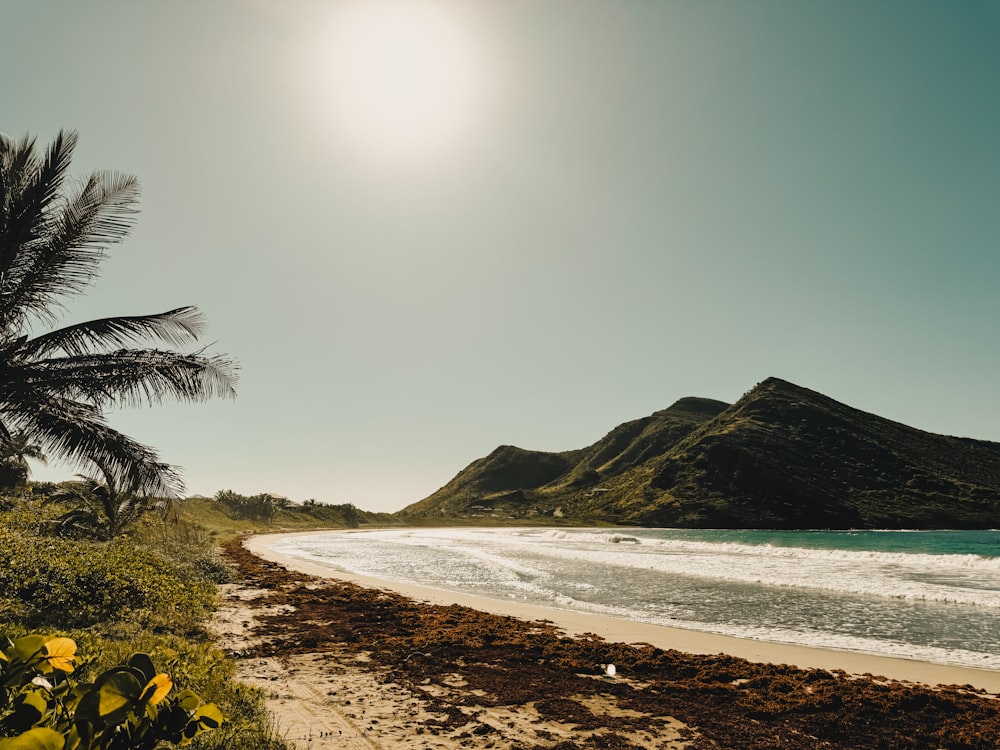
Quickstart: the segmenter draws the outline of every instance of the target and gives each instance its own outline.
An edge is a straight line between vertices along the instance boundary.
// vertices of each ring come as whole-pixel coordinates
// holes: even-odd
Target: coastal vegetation
[[[53,501],[70,505],[70,509],[57,519],[57,529],[62,535],[79,534],[106,539],[113,539],[121,535],[127,527],[135,522],[146,512],[156,507],[168,508],[171,504],[142,493],[139,479],[133,476],[126,479],[126,484],[120,486],[114,476],[101,465],[97,465],[104,477],[104,481],[81,474],[78,481],[65,483],[49,497]]]
[[[230,358],[200,350],[182,353],[166,348],[196,343],[204,325],[198,309],[190,305],[155,314],[108,317],[54,328],[68,302],[91,286],[110,246],[121,242],[131,230],[139,194],[138,181],[132,175],[97,171],[77,182],[68,175],[77,138],[74,132],[60,132],[43,153],[29,136],[16,141],[0,134],[0,441],[5,459],[14,454],[14,438],[89,471],[96,462],[117,481],[135,481],[144,493],[173,496],[183,488],[177,469],[162,461],[155,450],[110,427],[105,417],[107,408],[158,404],[169,399],[191,402],[235,395],[236,365]]]
[[[232,681],[236,665],[214,646],[206,626],[215,606],[218,584],[228,580],[230,571],[218,558],[215,533],[188,520],[165,521],[158,513],[146,513],[113,540],[61,536],[58,520],[68,509],[59,502],[24,494],[9,499],[0,515],[0,642],[3,688],[0,692],[0,749],[54,748],[56,744],[10,744],[30,730],[46,728],[68,739],[65,748],[134,748],[159,746],[155,742],[168,741],[198,748],[243,748],[247,750],[281,750],[284,746],[271,727],[259,692]],[[52,651],[40,648],[54,639],[64,648],[73,643],[72,669],[50,670]],[[148,682],[159,674],[168,675],[172,688],[153,704]],[[84,718],[93,733],[76,744]],[[30,737],[55,743],[51,732],[36,732]],[[156,663],[157,670],[148,676],[150,662]],[[96,689],[101,699],[85,697]]]
[[[88,747],[126,749],[178,744],[201,750],[286,750],[286,745],[265,708],[263,692],[234,680],[237,662],[215,646],[209,625],[217,603],[219,586],[232,580],[233,568],[220,557],[221,544],[248,532],[313,528],[345,528],[393,522],[389,515],[367,513],[350,504],[328,505],[313,500],[297,503],[266,493],[245,497],[228,490],[217,493],[223,499],[186,498],[167,519],[156,501],[140,505],[115,536],[109,537],[104,527],[64,523],[78,501],[79,482],[30,484],[0,502],[0,750],[62,750],[84,750]],[[258,501],[266,496],[274,512],[266,518],[254,518]],[[93,717],[94,703],[117,706],[108,715]],[[92,725],[93,735],[80,740],[78,728],[85,719]],[[172,686],[160,697],[148,682],[157,677],[157,687]],[[87,694],[103,690],[101,702]]]
[[[221,500],[193,496],[175,505],[174,512],[164,517],[162,499],[132,505],[127,524],[120,516],[118,534],[108,535],[106,525],[64,522],[80,511],[80,482],[37,483],[0,499],[0,750],[84,750],[94,748],[125,750],[181,745],[199,750],[288,750],[265,705],[265,694],[236,680],[237,661],[216,647],[210,625],[218,599],[219,586],[231,582],[233,571],[220,555],[221,544],[249,532],[354,527],[393,521],[387,514],[370,514],[349,504],[327,505],[311,499],[299,504],[266,492],[244,497],[227,489],[216,494]],[[274,510],[260,519],[261,504]]]
[[[735,405],[702,398],[683,398],[669,408],[620,425],[589,447],[555,454],[503,446],[466,467],[436,493],[398,512],[407,523],[491,522],[609,524],[698,528],[950,528],[983,529],[1000,527],[1000,443],[933,434],[849,407],[821,394],[773,377],[752,388]]]
[[[148,654],[133,654],[124,665],[103,671],[90,683],[80,683],[70,675],[75,671],[76,643],[69,638],[33,634],[9,641],[6,649],[0,650],[0,677],[3,689],[0,695],[0,723],[15,737],[0,739],[0,750],[62,750],[66,748],[120,750],[138,749],[150,750],[166,742],[185,745],[202,733],[219,727],[224,719],[216,705],[204,703],[189,689],[170,696],[173,684],[168,674],[157,671]]]
[[[143,505],[117,535],[109,538],[104,528],[63,523],[77,503],[78,482],[40,483],[4,497],[0,503],[0,653],[0,750],[57,750],[70,749],[160,747],[156,742],[185,745],[198,750],[285,750],[286,745],[266,710],[262,691],[235,681],[236,661],[215,647],[209,624],[218,601],[218,587],[231,581],[234,572],[219,554],[222,543],[256,531],[320,528],[344,528],[391,520],[387,515],[366,513],[349,504],[327,505],[314,500],[298,503],[269,494],[248,497],[271,497],[275,512],[266,519],[255,519],[232,504],[207,498],[186,498],[167,519],[156,502]],[[97,721],[88,691],[96,690],[119,709]],[[169,677],[171,689],[155,702],[148,681],[162,674]],[[93,737],[77,745],[79,726],[85,718],[94,726]],[[232,501],[239,494],[222,490],[217,494]],[[72,669],[48,669],[54,662]],[[63,653],[70,661],[51,661]]]
[[[162,461],[154,449],[112,428],[105,419],[108,408],[158,404],[170,399],[191,402],[235,395],[236,365],[230,358],[200,349],[183,353],[170,349],[196,343],[204,325],[198,310],[190,305],[150,315],[116,316],[55,327],[70,300],[91,286],[109,247],[122,241],[131,230],[140,188],[132,175],[99,171],[75,181],[68,172],[77,139],[74,132],[61,132],[43,152],[29,136],[15,141],[0,133],[0,492],[0,692],[0,749],[7,750],[69,750],[151,748],[165,742],[210,747],[280,748],[264,721],[260,696],[229,682],[235,668],[212,645],[204,630],[224,568],[216,560],[213,540],[199,536],[190,525],[164,526],[164,520],[146,513],[153,507],[169,508],[183,488],[177,468]],[[40,460],[51,456],[89,472],[80,482],[50,489],[44,502],[30,488],[28,459]],[[240,731],[240,741],[219,726],[227,724]]]
[[[7,437],[0,445],[0,492],[11,492],[25,485],[30,474],[30,466],[27,459],[31,459],[43,464],[47,462],[47,458],[39,445],[31,441],[23,431],[17,431]]]

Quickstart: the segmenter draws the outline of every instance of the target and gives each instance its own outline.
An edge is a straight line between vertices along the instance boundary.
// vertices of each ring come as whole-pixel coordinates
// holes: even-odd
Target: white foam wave
[[[620,549],[613,551],[573,548],[547,547],[545,551],[550,557],[583,562],[598,566],[614,566],[624,569],[623,574],[646,575],[651,571],[663,574],[685,575],[714,580],[781,587],[792,587],[832,592],[1000,608],[1000,573],[973,565],[943,566],[944,571],[927,560],[897,560],[887,557],[839,557],[835,556],[752,554],[686,545],[670,551],[650,554],[648,546],[642,550]],[[755,553],[758,548],[744,548]],[[915,556],[929,559],[935,556]]]
[[[993,622],[1000,605],[1000,559],[975,556],[817,549],[663,538],[650,531],[531,529],[398,529],[297,537],[274,546],[278,551],[345,571],[409,583],[532,602],[550,606],[737,636],[995,669],[1000,669],[1000,657],[975,650],[981,648],[1000,654]],[[962,621],[964,635],[933,636],[935,612],[948,613],[951,622]],[[740,621],[731,615],[733,591],[747,598],[743,611],[754,613]],[[837,607],[850,603],[838,619],[837,632],[830,632],[828,606]],[[905,615],[916,629],[913,644],[895,619]],[[788,617],[775,602],[798,602],[795,616]],[[699,596],[700,591],[713,597],[693,608],[685,596]],[[836,595],[874,597],[879,600],[829,598]],[[982,607],[982,611],[948,609],[953,605]],[[818,618],[812,628],[807,613],[815,606]]]

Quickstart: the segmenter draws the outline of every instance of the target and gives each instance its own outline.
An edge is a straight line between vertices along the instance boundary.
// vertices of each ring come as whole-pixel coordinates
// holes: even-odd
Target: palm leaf
[[[101,411],[97,407],[65,399],[38,397],[30,409],[18,408],[18,405],[6,404],[5,415],[11,423],[44,447],[49,454],[58,455],[71,464],[85,469],[96,463],[104,466],[109,474],[120,482],[134,477],[145,494],[168,497],[183,494],[183,483],[176,468],[160,461],[155,450],[107,426]]]
[[[154,348],[130,348],[150,339],[178,347],[198,340],[203,321],[195,307],[182,307],[155,315],[116,317],[78,323],[29,339],[31,323],[53,324],[67,297],[83,292],[93,281],[108,248],[126,237],[133,225],[139,191],[137,178],[123,173],[95,172],[76,185],[68,185],[67,172],[78,136],[70,131],[60,133],[41,157],[36,154],[35,140],[26,136],[17,142],[0,135],[0,440],[9,441],[18,431],[50,453],[83,468],[97,464],[105,471],[109,486],[137,488],[137,492],[170,497],[182,489],[177,469],[160,461],[155,451],[107,426],[102,409],[111,405],[155,404],[169,397],[194,402],[217,396],[234,396],[237,366],[231,359],[199,350],[188,355]]]
[[[82,401],[99,406],[138,406],[159,404],[168,398],[189,402],[199,402],[214,397],[233,397],[236,365],[230,360],[220,355],[205,355],[199,352],[185,354],[153,349],[125,349],[112,352],[47,359],[15,366],[20,372],[17,381],[34,392]]]
[[[0,183],[4,200],[2,232],[0,236],[0,269],[6,271],[17,258],[17,249],[41,236],[40,225],[44,223],[47,208],[56,200],[66,175],[77,140],[77,133],[60,131],[47,150],[45,158],[40,164],[34,156],[34,139],[26,138],[17,145],[7,142],[0,146],[10,161],[7,169],[2,170],[7,179]]]
[[[72,356],[112,347],[120,347],[147,339],[156,338],[176,346],[180,346],[196,340],[205,324],[200,313],[194,306],[186,306],[155,315],[108,318],[90,321],[62,328],[26,341],[19,349],[21,356],[32,359],[60,351]]]
[[[90,176],[78,193],[69,197],[65,205],[49,219],[44,238],[22,246],[18,262],[11,268],[3,305],[8,324],[22,326],[29,315],[51,324],[56,319],[54,311],[61,307],[61,298],[78,294],[93,282],[108,245],[122,241],[129,231],[139,190],[137,179],[128,175],[99,173]]]
[[[26,272],[45,243],[45,237],[49,233],[53,213],[58,210],[59,196],[76,142],[76,133],[60,133],[47,151],[45,159],[40,162],[34,155],[34,140],[26,138],[19,144],[3,143],[0,161],[0,202],[2,209],[0,232],[0,318],[6,331],[12,324],[19,327],[18,301],[19,296],[16,292]]]

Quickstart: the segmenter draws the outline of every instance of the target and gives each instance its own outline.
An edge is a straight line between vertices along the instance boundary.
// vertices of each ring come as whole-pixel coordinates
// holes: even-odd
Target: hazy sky
[[[693,394],[732,402],[766,376],[779,376],[857,407],[931,431],[1000,441],[1000,2],[996,0],[314,0],[93,0],[0,0],[0,131],[48,142],[61,127],[80,131],[74,172],[113,168],[138,175],[143,184],[142,212],[132,238],[113,249],[98,283],[72,306],[64,321],[199,305],[210,322],[206,341],[241,361],[238,400],[112,414],[112,425],[161,450],[164,460],[184,466],[189,493],[264,492],[394,511],[433,492],[467,464],[503,443],[548,451],[584,447],[617,425]],[[63,480],[72,472],[55,464],[35,476]]]

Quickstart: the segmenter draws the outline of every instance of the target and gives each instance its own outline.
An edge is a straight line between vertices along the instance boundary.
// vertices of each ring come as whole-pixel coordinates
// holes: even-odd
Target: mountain
[[[1000,443],[933,434],[849,407],[817,392],[772,377],[753,388],[733,405],[705,398],[683,398],[665,410],[620,425],[589,447],[554,454],[504,445],[468,466],[440,490],[398,512],[408,520],[481,517],[556,518],[646,526],[735,528],[1000,528]]]

